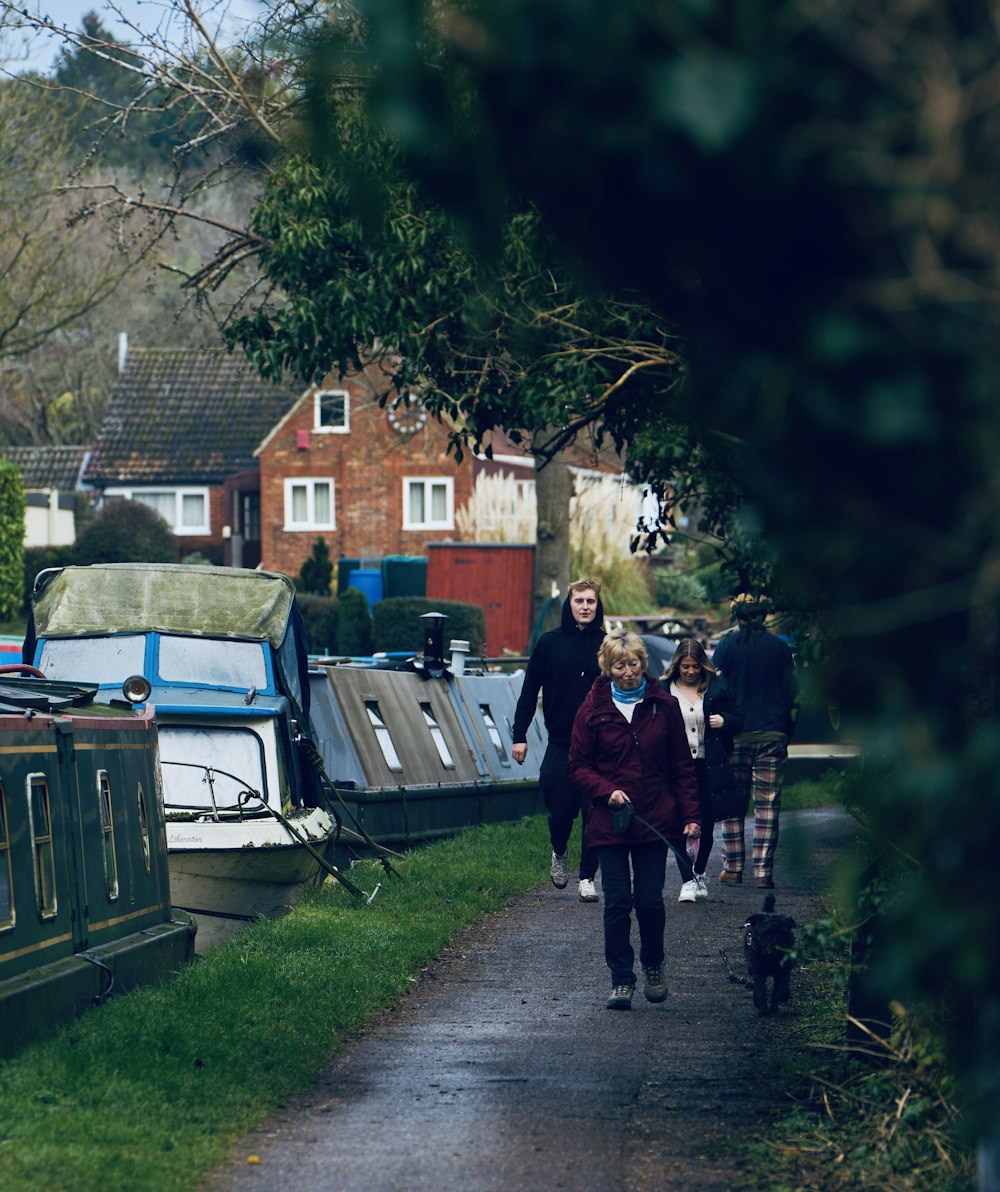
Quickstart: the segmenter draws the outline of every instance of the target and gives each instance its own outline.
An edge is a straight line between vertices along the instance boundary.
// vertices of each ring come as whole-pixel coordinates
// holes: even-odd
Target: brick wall
[[[432,418],[412,433],[402,433],[392,427],[387,411],[378,406],[376,385],[363,374],[332,383],[327,387],[347,390],[349,403],[349,430],[346,434],[314,429],[314,403],[311,396],[302,401],[261,446],[258,457],[260,462],[262,567],[295,576],[310,553],[317,537],[324,538],[334,563],[340,557],[423,555],[428,542],[457,540],[457,530],[403,529],[403,482],[406,477],[452,478],[455,511],[468,499],[474,482],[470,458],[458,465],[446,452],[448,430]],[[336,529],[285,529],[285,479],[333,479]]]

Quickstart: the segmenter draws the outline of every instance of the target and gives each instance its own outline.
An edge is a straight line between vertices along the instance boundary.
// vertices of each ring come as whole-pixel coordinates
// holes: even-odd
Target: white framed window
[[[350,428],[349,409],[349,394],[347,390],[339,389],[324,389],[316,391],[314,399],[314,430],[318,432],[339,433],[349,433]]]
[[[286,478],[284,482],[285,504],[285,531],[332,530],[336,528],[335,517],[334,480],[330,478]]]
[[[449,477],[408,477],[403,480],[403,530],[454,530],[454,488],[453,479]]]
[[[181,487],[177,488],[107,488],[104,495],[122,497],[145,504],[161,515],[177,536],[210,534],[209,505],[209,491],[207,487]]]

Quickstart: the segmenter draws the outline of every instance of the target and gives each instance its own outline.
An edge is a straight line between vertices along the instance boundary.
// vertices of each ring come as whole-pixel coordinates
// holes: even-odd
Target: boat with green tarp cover
[[[158,722],[171,886],[175,902],[197,915],[199,951],[215,945],[252,918],[280,916],[310,884],[327,876],[340,824],[311,768],[307,749],[310,695],[305,637],[291,579],[279,573],[207,566],[156,564],[102,564],[46,570],[36,578],[24,655],[50,679],[94,682],[103,693],[136,674],[147,678]]]

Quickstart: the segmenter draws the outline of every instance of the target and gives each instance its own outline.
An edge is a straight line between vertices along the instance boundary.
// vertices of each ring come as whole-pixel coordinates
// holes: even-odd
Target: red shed
[[[531,632],[534,546],[529,544],[509,544],[427,543],[428,564],[426,593],[427,597],[479,604],[484,609],[486,638],[485,651],[488,656],[499,656],[505,649],[519,655],[526,652]]]

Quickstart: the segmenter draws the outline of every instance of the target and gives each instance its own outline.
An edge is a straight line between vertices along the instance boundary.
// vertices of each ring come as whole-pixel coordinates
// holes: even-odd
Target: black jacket
[[[793,655],[790,648],[783,640],[759,626],[742,624],[736,632],[725,635],[716,648],[712,660],[717,669],[726,679],[744,717],[743,732],[791,732],[791,712],[796,690]]]
[[[703,695],[703,708],[705,719],[705,760],[709,787],[710,791],[720,791],[725,789],[731,781],[730,764],[734,736],[743,730],[743,717],[726,681],[720,676],[712,676]],[[720,729],[711,729],[708,723],[710,716],[717,713],[723,716],[725,725]]]
[[[542,691],[542,715],[550,741],[568,748],[575,715],[600,672],[597,661],[598,651],[604,639],[604,610],[599,597],[594,621],[585,628],[579,627],[573,618],[569,594],[563,602],[561,627],[542,634],[529,659],[515,712],[512,733],[512,743],[526,743],[528,728],[537,709],[538,693]]]

